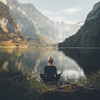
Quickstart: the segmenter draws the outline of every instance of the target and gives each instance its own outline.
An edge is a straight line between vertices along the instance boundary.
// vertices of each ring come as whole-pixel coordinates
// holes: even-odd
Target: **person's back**
[[[48,67],[47,65],[44,69],[44,74],[40,74],[40,76],[43,81],[43,82],[47,82],[58,81],[61,76],[61,74],[57,74],[57,68],[56,67],[52,65],[53,61],[52,57],[51,56],[48,60]]]
[[[46,66],[44,70],[45,74],[44,72],[45,76],[49,79],[47,80],[54,80],[54,78],[55,78],[57,74],[56,71],[56,67],[54,66]]]

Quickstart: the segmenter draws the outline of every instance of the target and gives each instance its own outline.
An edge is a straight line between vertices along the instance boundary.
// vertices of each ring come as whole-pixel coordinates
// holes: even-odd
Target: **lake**
[[[78,80],[82,80],[86,79],[86,74],[89,74],[97,72],[100,68],[100,48],[60,48],[59,50],[56,48],[8,48],[4,47],[6,48],[0,48],[0,70],[13,71],[21,70],[30,72],[33,75],[39,77],[38,72],[44,73],[44,67],[48,64],[47,61],[50,56],[52,56],[54,60],[54,62],[53,64],[57,67],[58,73],[62,72],[62,78],[64,78],[66,80],[71,79]]]

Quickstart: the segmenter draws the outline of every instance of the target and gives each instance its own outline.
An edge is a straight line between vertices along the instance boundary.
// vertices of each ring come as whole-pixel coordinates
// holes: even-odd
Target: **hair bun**
[[[50,56],[48,60],[48,62],[52,64],[53,62],[53,58]]]

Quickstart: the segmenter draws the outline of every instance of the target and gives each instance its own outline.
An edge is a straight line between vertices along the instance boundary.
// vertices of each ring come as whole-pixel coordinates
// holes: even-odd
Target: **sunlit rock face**
[[[7,0],[0,0],[2,3],[7,4]]]
[[[3,4],[5,3],[0,2],[0,10],[1,8],[0,13],[0,26],[3,30],[5,32],[17,33],[20,32],[20,28],[12,14],[9,8],[5,5]]]
[[[7,26],[8,20],[4,18],[1,18],[0,21],[0,26],[3,30],[4,32],[8,32]]]
[[[21,32],[20,28],[16,20],[12,14],[10,10],[7,6],[8,5],[3,4],[5,3],[0,2],[0,46],[4,46],[8,45],[6,46],[10,45],[8,46],[14,45],[15,46],[17,41],[18,44],[21,43],[22,40],[25,41],[25,38]]]

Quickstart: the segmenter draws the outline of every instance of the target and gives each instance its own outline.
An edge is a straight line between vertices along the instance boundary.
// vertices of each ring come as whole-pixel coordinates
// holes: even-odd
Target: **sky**
[[[34,4],[34,5],[36,8],[37,9],[44,15],[46,16],[50,19],[56,22],[56,21],[60,22],[62,21],[68,24],[73,24],[83,21],[85,21],[86,18],[88,13],[93,9],[94,4],[100,1],[100,0],[17,0],[21,3],[30,3]]]

